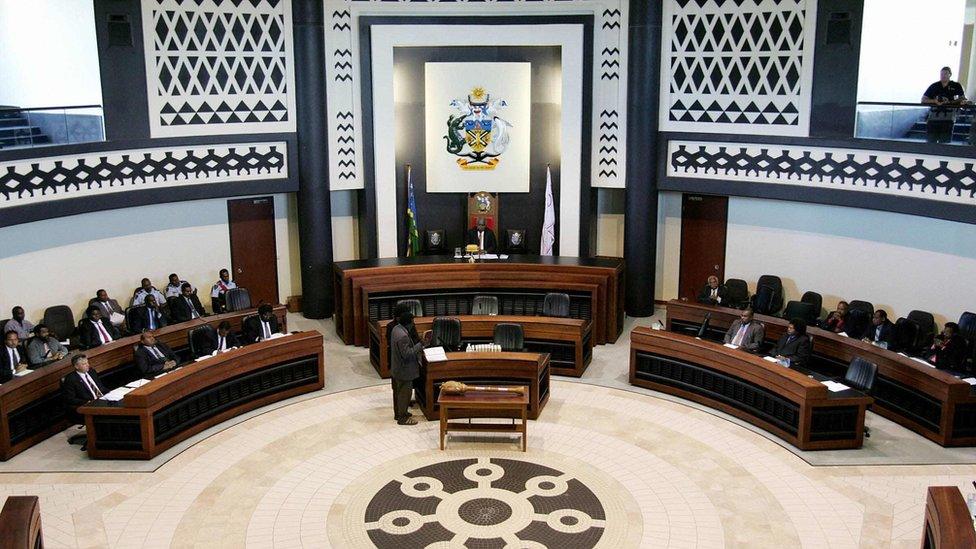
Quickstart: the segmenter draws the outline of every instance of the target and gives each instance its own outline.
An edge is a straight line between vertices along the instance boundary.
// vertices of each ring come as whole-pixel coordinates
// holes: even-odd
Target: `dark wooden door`
[[[228,201],[228,215],[230,235],[232,277],[239,287],[246,288],[250,293],[252,304],[256,306],[262,302],[273,304],[279,304],[277,272],[277,264],[274,204],[272,196]]]
[[[706,284],[708,276],[715,275],[724,283],[725,256],[727,231],[728,197],[685,193],[682,197],[682,214],[679,283],[679,298],[695,299],[699,290]]]

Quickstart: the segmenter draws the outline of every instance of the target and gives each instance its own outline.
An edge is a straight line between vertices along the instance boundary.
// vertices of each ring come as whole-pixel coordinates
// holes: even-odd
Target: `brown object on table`
[[[344,343],[367,346],[369,342],[368,323],[388,319],[397,300],[430,296],[434,291],[453,290],[435,297],[449,306],[455,306],[458,301],[470,300],[474,295],[500,293],[503,310],[506,298],[514,301],[509,305],[519,305],[526,300],[537,299],[541,305],[541,294],[547,292],[566,292],[580,305],[578,314],[592,321],[594,345],[616,341],[622,331],[623,322],[624,262],[618,258],[579,258],[520,255],[508,260],[472,263],[456,261],[450,256],[430,256],[361,260],[335,263],[333,276],[336,304],[335,324],[337,333]],[[588,300],[580,301],[577,296],[587,294]]]
[[[526,394],[527,388],[523,387],[487,386],[468,385],[454,380],[442,384],[441,389],[442,393],[451,394],[464,394],[468,392],[495,392],[522,395]]]
[[[514,323],[522,325],[526,350],[533,352],[549,352],[552,374],[581,377],[592,360],[592,323],[581,319],[533,316],[481,315],[452,316],[460,320],[462,339],[483,341],[492,339],[495,326],[500,323]],[[370,322],[369,333],[370,362],[382,378],[389,378],[389,341],[387,337],[387,326],[392,320]],[[413,320],[419,334],[432,329],[434,317],[418,317]],[[569,354],[571,344],[572,359]]]
[[[527,451],[527,412],[529,404],[529,393],[514,396],[510,393],[477,391],[460,394],[447,394],[442,392],[438,397],[440,428],[440,449],[444,451],[446,435],[450,431],[469,432],[520,433],[522,438],[522,452]],[[520,418],[522,423],[515,423],[514,419],[511,424],[505,423],[485,423],[471,422],[470,418]],[[448,420],[457,418],[469,418],[468,423],[453,423]]]
[[[853,390],[830,392],[826,386],[802,373],[748,353],[729,349],[720,344],[669,332],[639,326],[631,332],[630,384],[693,400],[747,421],[781,438],[802,450],[845,449],[862,447],[865,409],[873,400]]]
[[[74,370],[70,356],[40,368],[26,376],[16,378],[0,386],[0,461],[4,461],[32,446],[67,428],[68,424],[60,391],[61,379]],[[84,352],[89,359],[89,363],[98,373],[102,381],[114,390],[118,386],[111,383],[113,374],[123,373],[124,368],[135,368],[132,349],[139,343],[139,336],[134,334]],[[243,319],[248,316],[256,314],[256,309],[239,311],[209,316],[167,326],[155,331],[157,341],[162,342],[178,352],[188,346],[188,331],[196,327],[208,324],[216,329],[219,323],[225,320],[230,322],[232,331],[240,331]],[[280,325],[285,330],[287,313],[282,305],[273,308]]]
[[[929,486],[927,492],[924,527],[921,544],[921,549],[951,549],[976,547],[976,530],[974,530],[973,517],[970,512],[959,488],[952,486]]]
[[[248,411],[278,401],[324,388],[323,336],[317,332],[301,332],[227,351],[216,356],[183,367],[127,393],[119,405],[100,401],[78,408],[79,413],[85,416],[88,438],[88,457],[100,459],[150,459],[176,444],[203,430]]]
[[[8,496],[0,513],[0,549],[43,549],[43,540],[39,507],[39,498],[35,496]]]
[[[943,446],[976,446],[976,387],[950,374],[875,345],[811,326],[806,332],[813,338],[813,357],[809,369],[834,377],[843,377],[847,366],[854,357],[860,357],[878,366],[877,375],[872,395],[876,402],[871,410]],[[710,313],[710,328],[724,330],[738,317],[740,310],[671,300],[667,305],[667,330],[697,329],[706,313]],[[755,318],[765,324],[767,342],[775,342],[785,333],[788,321],[782,318],[756,314]]]

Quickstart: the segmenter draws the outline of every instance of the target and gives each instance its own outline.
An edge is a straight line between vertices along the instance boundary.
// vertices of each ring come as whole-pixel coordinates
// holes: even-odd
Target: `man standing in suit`
[[[95,305],[91,305],[86,311],[86,318],[81,321],[78,326],[79,338],[82,346],[87,349],[93,348],[119,339],[121,335],[118,330],[106,319],[102,316],[100,308]]]
[[[707,282],[699,294],[697,299],[699,303],[714,305],[719,305],[727,301],[727,289],[725,285],[721,284],[717,276],[712,275],[708,277]]]
[[[274,314],[272,306],[266,303],[258,306],[258,315],[255,317],[250,317],[244,322],[243,330],[245,337],[245,343],[251,343],[264,340],[269,338],[280,331],[278,320]]]
[[[399,425],[416,425],[417,421],[408,411],[414,381],[420,377],[420,355],[425,347],[430,344],[432,335],[430,331],[425,333],[422,340],[418,335],[413,321],[414,317],[412,312],[405,305],[400,304],[396,306],[396,324],[391,332],[390,354],[391,362],[391,372],[394,406],[394,417]]]
[[[133,306],[143,305],[146,297],[152,295],[156,298],[158,303],[162,303],[166,301],[166,297],[157,289],[152,284],[149,278],[143,278],[141,281],[141,286],[134,293],[131,304]]]
[[[218,326],[217,331],[208,331],[200,348],[201,356],[206,355],[211,355],[215,351],[220,352],[224,352],[230,349],[242,346],[239,340],[231,331],[231,324],[227,321],[222,321]]]
[[[173,318],[174,322],[184,322],[205,316],[206,312],[199,300],[198,296],[193,292],[192,287],[189,283],[184,283],[181,287],[181,294],[170,302],[170,311]]]
[[[62,383],[62,394],[68,417],[76,424],[81,423],[81,418],[77,411],[78,407],[102,397],[108,390],[101,381],[96,371],[90,367],[87,356],[83,354],[78,354],[71,358],[74,371],[66,375]]]
[[[134,334],[141,333],[145,330],[155,330],[164,327],[168,324],[168,320],[162,310],[157,303],[155,297],[150,295],[146,298],[144,307],[142,309],[134,310],[131,316],[131,324],[129,327],[129,332]]]
[[[764,340],[764,326],[753,318],[754,314],[752,309],[745,309],[740,314],[740,318],[734,322],[724,337],[724,343],[734,345],[739,348],[752,352],[756,352]]]
[[[215,313],[226,311],[226,294],[229,290],[238,288],[236,283],[231,280],[227,269],[221,269],[219,272],[219,279],[212,287],[211,295],[212,301],[212,307]]]
[[[27,346],[28,363],[30,368],[35,369],[65,357],[69,351],[55,337],[51,336],[49,328],[45,324],[40,324],[35,327],[35,337],[30,340]]]
[[[466,243],[478,245],[480,250],[490,253],[494,253],[496,246],[496,239],[492,230],[486,227],[486,219],[483,217],[479,217],[476,223],[476,227],[469,230]]]
[[[4,383],[11,380],[17,372],[23,371],[27,366],[27,355],[23,347],[20,342],[17,332],[12,330],[6,332],[4,338],[4,344],[0,358],[0,383]]]
[[[168,346],[156,340],[152,332],[146,331],[140,335],[140,342],[135,351],[135,358],[137,366],[144,377],[156,376],[177,366],[177,358],[175,354]]]
[[[809,362],[811,351],[811,342],[809,337],[806,333],[807,326],[805,321],[798,318],[794,318],[788,323],[787,331],[779,340],[772,351],[771,355],[780,360],[788,359],[790,367],[801,367],[806,366]]]
[[[889,321],[886,311],[879,309],[874,312],[872,319],[872,326],[868,327],[863,337],[863,340],[887,348],[891,348],[894,343],[895,335],[894,324]]]
[[[96,293],[96,297],[89,301],[89,306],[95,305],[100,308],[103,317],[111,321],[114,326],[121,326],[125,320],[124,315],[124,311],[116,300],[109,297],[106,290],[100,288]]]

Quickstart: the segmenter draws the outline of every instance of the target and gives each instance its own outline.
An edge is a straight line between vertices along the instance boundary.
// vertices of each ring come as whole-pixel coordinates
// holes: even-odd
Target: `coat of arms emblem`
[[[522,242],[523,238],[523,234],[519,231],[511,232],[511,245],[516,246],[520,246]]]
[[[435,247],[441,245],[441,233],[436,231],[430,233],[429,238],[430,245]]]
[[[513,126],[495,113],[508,105],[504,99],[492,99],[490,94],[482,87],[475,87],[465,99],[453,99],[450,104],[459,113],[450,115],[447,121],[446,149],[448,153],[456,156],[459,167],[464,170],[494,170],[501,160],[501,156],[509,145],[509,130]]]

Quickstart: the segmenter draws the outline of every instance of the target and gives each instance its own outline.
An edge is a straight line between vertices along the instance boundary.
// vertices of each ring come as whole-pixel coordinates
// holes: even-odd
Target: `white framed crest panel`
[[[664,0],[660,94],[660,126],[663,131],[799,136],[808,137],[811,106],[817,0]]]
[[[381,0],[324,0],[327,88],[326,101],[329,129],[328,138],[330,190],[363,189],[363,149],[359,31],[359,17],[364,16],[470,16],[470,25],[478,25],[477,18],[487,16],[519,16],[590,15],[594,16],[592,54],[592,127],[590,183],[592,187],[623,188],[625,184],[627,82],[628,6],[627,0],[524,0],[516,2],[459,2],[436,0],[404,0],[393,2]],[[470,45],[470,40],[454,45]]]

